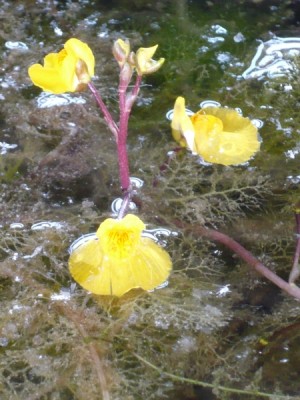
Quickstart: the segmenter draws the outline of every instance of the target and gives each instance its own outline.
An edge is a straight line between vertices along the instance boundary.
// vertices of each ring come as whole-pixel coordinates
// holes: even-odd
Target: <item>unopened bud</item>
[[[118,63],[121,68],[127,60],[128,57],[130,53],[130,44],[128,39],[127,38],[124,42],[122,39],[118,39],[114,42],[112,50],[114,56]]]

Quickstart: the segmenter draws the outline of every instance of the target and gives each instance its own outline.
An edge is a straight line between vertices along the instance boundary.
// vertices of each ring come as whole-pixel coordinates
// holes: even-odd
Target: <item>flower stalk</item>
[[[118,137],[119,131],[119,130],[118,126],[116,124],[102,99],[101,95],[100,94],[92,82],[88,82],[88,87],[92,93],[97,103],[103,114],[105,120],[109,128],[117,140]]]
[[[151,59],[151,69],[144,66],[142,73],[135,61],[136,59],[133,52],[130,53],[130,42],[119,39],[113,44],[113,53],[120,67],[118,94],[119,98],[119,123],[116,124],[106,106],[100,94],[91,82],[87,83],[99,107],[110,130],[113,134],[116,140],[119,168],[120,185],[124,195],[124,204],[129,205],[129,201],[125,199],[132,196],[130,194],[131,189],[128,155],[127,150],[127,140],[129,119],[133,105],[137,98],[139,92],[143,74],[148,74],[156,71],[163,63],[162,58],[159,62],[159,65],[154,71],[152,63],[156,62]],[[135,84],[131,91],[127,91],[135,69],[137,71]],[[123,209],[122,216],[126,214],[127,209]],[[149,54],[147,54],[147,62],[149,62]],[[138,59],[142,61],[142,55]],[[151,56],[155,53],[152,50]],[[154,47],[156,51],[157,46]]]
[[[296,247],[294,255],[292,268],[289,277],[289,284],[294,284],[295,280],[300,276],[300,267],[299,263],[300,255],[300,204],[299,204],[295,207],[295,211],[296,231]]]
[[[286,281],[280,277],[275,273],[268,268],[260,261],[249,251],[245,248],[239,243],[232,238],[227,235],[216,230],[207,228],[200,225],[194,225],[186,223],[185,222],[176,220],[175,224],[178,228],[183,229],[188,232],[195,236],[200,236],[208,238],[208,239],[219,243],[230,249],[232,251],[240,258],[248,264],[257,272],[263,276],[285,292],[296,299],[300,300],[300,288],[294,284]],[[299,216],[299,223],[298,227],[300,228],[300,213]]]

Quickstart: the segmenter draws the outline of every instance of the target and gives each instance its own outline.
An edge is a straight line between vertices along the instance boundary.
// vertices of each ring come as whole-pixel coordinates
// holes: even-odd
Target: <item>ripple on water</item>
[[[123,199],[121,198],[117,198],[112,202],[111,207],[111,208],[113,215],[117,216],[118,215],[123,203]],[[135,203],[134,202],[130,202],[128,207],[131,212],[137,208]]]
[[[65,223],[58,222],[52,221],[43,221],[36,223],[31,226],[31,230],[36,231],[40,231],[48,229],[59,229],[57,230],[64,229],[65,227]]]
[[[261,43],[257,49],[256,53],[251,62],[250,66],[243,72],[242,77],[245,79],[256,79],[261,80],[265,78],[273,78],[285,76],[295,71],[295,66],[293,60],[295,57],[299,57],[300,53],[300,38],[294,37],[281,38],[279,37],[275,37],[270,40]]]
[[[46,92],[42,92],[36,99],[38,108],[49,108],[55,106],[63,106],[71,104],[85,104],[86,100],[81,96],[75,95],[77,96],[73,96],[69,94],[65,94],[59,95],[51,94]]]
[[[0,155],[4,155],[5,154],[10,150],[16,149],[19,146],[16,144],[11,144],[4,142],[0,142]]]
[[[166,118],[170,121],[172,121],[174,113],[174,109],[169,110],[166,114]],[[185,110],[187,115],[191,116],[195,113],[193,111],[187,108]]]

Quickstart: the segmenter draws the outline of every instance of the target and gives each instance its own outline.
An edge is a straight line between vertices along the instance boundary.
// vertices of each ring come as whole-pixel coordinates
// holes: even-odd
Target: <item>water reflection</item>
[[[166,114],[166,118],[170,121],[172,121],[174,113],[174,109],[169,110]],[[194,112],[191,110],[187,108],[185,110],[187,114],[187,115],[191,116],[194,115]]]
[[[250,79],[255,78],[259,80],[266,78],[264,77],[272,78],[281,77],[286,75],[295,71],[295,66],[293,60],[296,57],[300,55],[300,38],[291,38],[293,37],[285,38],[275,37],[266,42],[262,42],[259,46],[255,55],[251,62],[250,66],[243,72],[242,77],[245,79]]]
[[[123,203],[123,199],[121,198],[117,198],[112,202],[111,207],[111,209],[114,216],[116,216],[118,215]],[[131,211],[135,210],[137,208],[135,203],[134,202],[130,202],[128,208]]]
[[[24,224],[17,222],[15,223],[11,223],[9,227],[14,230],[22,229],[24,228]]]
[[[85,104],[86,100],[81,96],[73,96],[69,94],[56,95],[45,92],[43,92],[36,98],[38,108],[48,108],[56,106],[63,106],[71,104]]]
[[[73,291],[69,289],[71,288],[65,288],[63,287],[58,293],[54,293],[50,296],[51,300],[56,301],[67,301],[71,299],[71,293]]]
[[[70,245],[69,250],[69,254],[70,254],[78,248],[84,244],[91,240],[98,240],[98,239],[95,232],[91,233],[83,235],[77,239]]]
[[[5,154],[10,150],[17,148],[19,146],[16,144],[9,144],[5,142],[0,142],[0,155],[4,155]]]
[[[31,230],[35,231],[39,231],[47,229],[63,229],[65,228],[65,224],[61,222],[46,221],[43,221],[36,223],[31,226]]]
[[[203,101],[199,104],[200,108],[213,107],[221,107],[221,103],[218,102],[213,100],[205,100]]]
[[[16,50],[27,51],[28,50],[28,46],[23,42],[17,41],[6,41],[5,43],[5,47],[8,49],[12,50]]]
[[[111,207],[111,209],[114,216],[118,216],[121,211],[122,207],[128,208],[128,210],[132,211],[136,209],[137,207],[135,203],[131,201],[129,201],[128,205],[125,206],[124,201],[128,201],[128,199],[118,198],[117,198],[112,202]],[[130,181],[134,190],[139,189],[144,185],[144,181],[142,179],[135,177],[130,177]]]

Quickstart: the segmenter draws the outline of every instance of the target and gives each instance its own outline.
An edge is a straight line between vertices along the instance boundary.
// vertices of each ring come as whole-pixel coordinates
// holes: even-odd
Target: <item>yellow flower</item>
[[[169,275],[172,265],[170,258],[167,252],[154,242],[152,239],[142,236],[142,232],[145,228],[144,223],[135,215],[129,214],[120,220],[108,218],[100,226],[96,234],[98,239],[93,239],[83,244],[73,251],[70,257],[69,264],[69,268],[72,276],[82,287],[91,292],[100,295],[110,295],[121,296],[133,288],[141,288],[145,290],[151,290],[165,281]]]
[[[157,45],[147,48],[139,48],[136,53],[136,54],[130,57],[134,59],[134,66],[136,67],[138,75],[142,75],[154,73],[155,72],[161,67],[165,60],[164,58],[161,58],[157,61],[152,59],[153,56],[157,49],[158,45]]]
[[[198,154],[207,162],[228,165],[233,165],[243,163],[249,160],[260,148],[260,144],[256,126],[247,118],[242,117],[238,112],[232,109],[217,107],[206,107],[191,116],[188,116],[185,109],[185,99],[182,97],[178,97],[175,103],[173,117],[171,125],[173,138],[183,147],[187,147],[193,152]]]
[[[40,64],[35,64],[29,67],[28,72],[31,79],[34,84],[46,91],[57,94],[61,94],[67,92],[81,91],[94,75],[94,67],[95,63],[94,56],[88,45],[75,38],[71,38],[64,44],[64,49],[57,53],[49,53],[44,59],[44,67]]]

